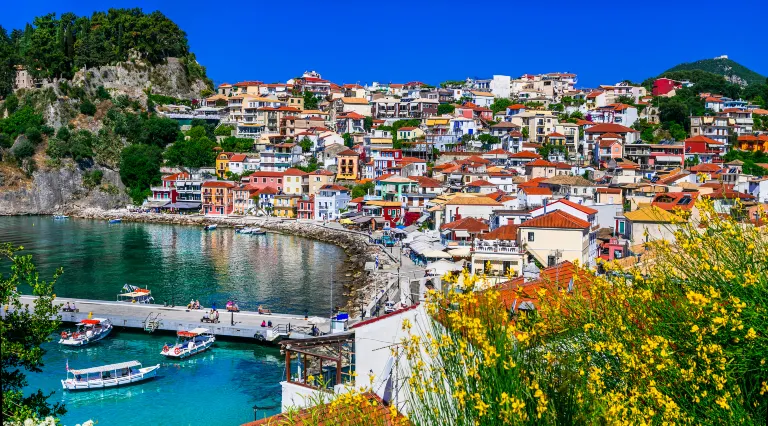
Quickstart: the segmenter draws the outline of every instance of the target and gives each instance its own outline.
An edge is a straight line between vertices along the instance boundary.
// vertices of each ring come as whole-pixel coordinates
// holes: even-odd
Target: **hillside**
[[[724,58],[717,58],[715,59],[706,59],[688,63],[683,63],[675,66],[665,71],[662,75],[671,72],[699,70],[723,76],[729,81],[744,86],[752,84],[762,84],[766,82],[766,77],[749,69],[742,65],[730,59]]]
[[[12,37],[0,26],[0,54],[11,52],[12,57],[0,59],[0,214],[45,214],[94,207],[107,209],[120,207],[146,197],[150,186],[159,182],[164,148],[183,138],[176,121],[155,114],[155,106],[164,103],[189,103],[211,92],[212,84],[190,50],[185,33],[170,20],[158,12],[146,14],[138,9],[112,9],[86,17],[64,14],[58,17],[52,14],[36,18],[22,30],[14,30]],[[36,87],[14,88],[15,65],[22,65],[37,81]]]

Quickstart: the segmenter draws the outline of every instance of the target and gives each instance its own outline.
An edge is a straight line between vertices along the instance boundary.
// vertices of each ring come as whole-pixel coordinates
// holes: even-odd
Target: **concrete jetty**
[[[310,317],[306,321],[304,316],[284,314],[260,314],[256,312],[242,311],[234,313],[227,312],[225,307],[219,310],[219,323],[201,322],[203,315],[211,309],[189,310],[184,307],[171,307],[160,305],[67,298],[57,297],[55,303],[66,307],[67,302],[75,304],[79,312],[61,312],[61,321],[69,323],[76,323],[89,317],[110,319],[115,328],[123,327],[149,331],[161,330],[173,332],[201,327],[207,328],[217,336],[221,336],[251,339],[258,342],[273,343],[302,334],[309,334],[314,323],[321,332],[327,333],[330,329],[330,320],[326,318]],[[20,296],[22,304],[29,304],[31,309],[34,305],[35,296]],[[272,323],[272,327],[261,327],[263,321]]]

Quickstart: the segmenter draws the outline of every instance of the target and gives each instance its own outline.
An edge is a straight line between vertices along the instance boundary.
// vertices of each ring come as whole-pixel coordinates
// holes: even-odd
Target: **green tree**
[[[371,129],[373,125],[373,118],[369,116],[364,118],[364,130],[368,133]]]
[[[12,114],[17,111],[17,110],[19,106],[19,101],[17,96],[13,94],[10,94],[5,100],[4,105],[5,109],[9,115]]]
[[[234,130],[234,126],[228,125],[221,125],[215,129],[214,134],[216,136],[231,136],[231,132]]]
[[[438,105],[437,114],[439,115],[448,114],[452,114],[455,110],[455,105],[451,104],[440,104]]]
[[[254,139],[245,138],[239,138],[230,136],[226,138],[221,141],[221,145],[222,149],[226,152],[249,152],[253,150]]]
[[[11,149],[11,153],[16,159],[21,160],[31,157],[35,153],[35,149],[34,144],[24,137],[14,143]]]
[[[303,95],[304,101],[304,109],[309,110],[316,110],[318,107],[318,99],[312,92],[306,91],[305,91]]]
[[[14,67],[16,60],[16,48],[4,27],[0,26],[0,98],[7,97],[13,93],[13,88],[15,77],[15,71]],[[6,109],[7,107],[7,99],[6,101]],[[9,111],[11,114],[13,111]]]
[[[179,132],[178,124],[174,119],[162,118],[153,116],[143,121],[141,130],[139,135],[138,142],[150,145],[154,145],[162,148],[176,140]]]
[[[368,192],[374,188],[374,182],[370,181],[363,184],[356,185],[352,187],[351,192],[351,197],[354,198],[362,197],[368,194]]]
[[[495,114],[501,111],[505,111],[507,107],[511,106],[514,103],[510,99],[506,98],[495,98],[493,102],[490,106],[490,108],[493,112]]]
[[[128,189],[128,192],[134,203],[140,205],[150,192],[149,189],[152,184],[156,184],[161,181],[160,168],[162,161],[162,151],[158,146],[139,144],[135,144],[124,148],[121,154],[120,169],[120,176],[123,183]]]
[[[163,154],[167,164],[170,166],[179,166],[195,168],[215,166],[216,151],[214,149],[217,144],[204,136],[203,137],[189,140],[180,140],[169,146]]]
[[[49,340],[60,324],[59,306],[55,305],[54,284],[63,271],[59,269],[55,272],[51,281],[41,280],[30,255],[23,255],[19,253],[22,247],[15,247],[8,243],[1,243],[0,248],[0,256],[4,270],[0,273],[1,301],[0,301],[4,314],[0,329],[0,344],[2,348],[2,368],[0,372],[0,386],[2,390],[2,406],[3,422],[15,422],[21,425],[26,419],[63,415],[66,411],[62,403],[49,404],[48,399],[54,393],[46,394],[39,390],[25,396],[24,389],[28,383],[24,372],[40,372],[43,366],[43,357],[46,352],[41,345]],[[20,300],[20,286],[31,290],[32,294],[37,296],[32,309]]]
[[[319,166],[317,158],[314,155],[309,158],[307,166],[297,166],[295,167],[299,169],[307,173],[310,173],[319,169]]]
[[[84,173],[83,178],[83,184],[88,188],[94,188],[100,185],[102,181],[103,177],[103,171],[99,170],[94,170],[89,172]]]
[[[354,140],[352,136],[348,133],[344,133],[342,136],[344,141],[344,145],[351,148],[354,144]]]
[[[308,137],[304,136],[299,143],[302,149],[302,152],[309,152],[312,148],[313,145],[311,140]]]

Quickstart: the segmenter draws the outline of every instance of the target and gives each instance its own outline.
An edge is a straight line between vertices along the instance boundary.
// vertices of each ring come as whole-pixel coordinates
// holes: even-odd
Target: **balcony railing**
[[[474,251],[480,253],[490,253],[513,254],[524,254],[525,250],[518,246],[496,245],[481,244],[474,246]]]

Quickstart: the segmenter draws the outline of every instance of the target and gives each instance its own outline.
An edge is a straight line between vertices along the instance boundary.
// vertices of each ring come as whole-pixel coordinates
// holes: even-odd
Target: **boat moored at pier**
[[[58,344],[69,346],[83,346],[100,340],[108,336],[114,327],[109,319],[94,318],[92,319],[85,319],[78,323],[75,331],[71,332],[63,331]]]
[[[67,368],[67,378],[61,381],[63,389],[72,391],[77,390],[83,390],[98,389],[112,387],[123,386],[142,381],[155,377],[160,366],[159,364],[152,366],[142,368],[142,364],[138,361],[130,361],[121,363],[112,364],[83,369],[71,369]]]
[[[151,291],[147,288],[142,288],[133,285],[125,284],[122,289],[122,292],[117,295],[117,301],[121,302],[149,304],[154,303],[154,299],[151,295]]]
[[[215,341],[215,337],[208,329],[200,327],[187,331],[177,331],[177,342],[171,346],[165,344],[160,354],[170,358],[182,359],[204,351],[210,348]]]

